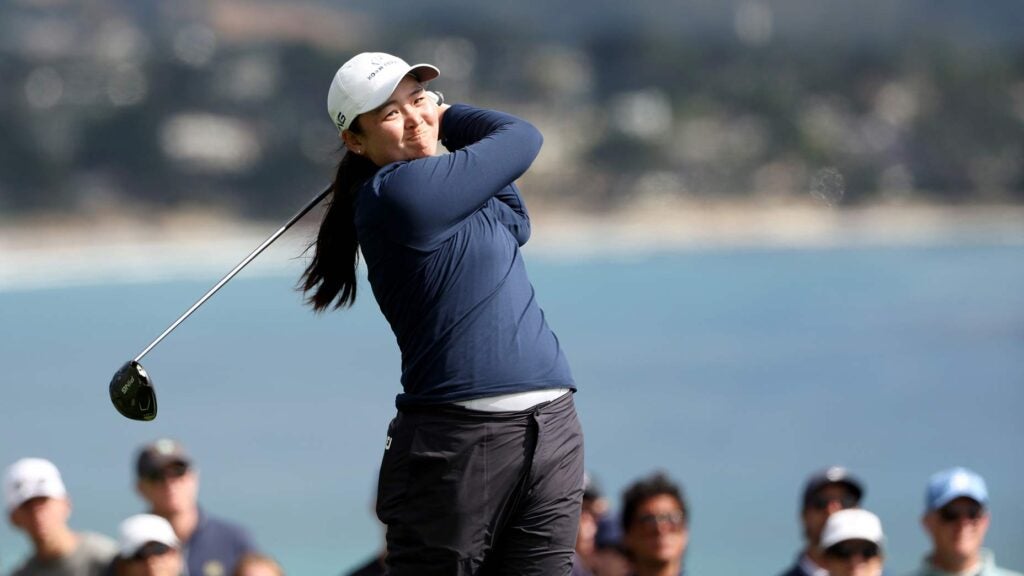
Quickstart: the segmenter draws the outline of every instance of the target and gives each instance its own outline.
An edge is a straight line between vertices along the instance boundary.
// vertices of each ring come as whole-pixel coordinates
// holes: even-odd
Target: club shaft
[[[140,353],[135,357],[134,361],[138,362],[170,333],[204,303],[271,244],[318,204],[331,192],[330,186],[317,196],[280,228],[255,249],[230,271],[150,344]]]

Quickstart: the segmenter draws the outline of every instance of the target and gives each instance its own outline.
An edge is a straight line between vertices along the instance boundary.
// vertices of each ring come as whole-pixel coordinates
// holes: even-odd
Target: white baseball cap
[[[881,547],[884,539],[881,523],[876,515],[864,509],[844,509],[836,512],[829,516],[822,533],[820,545],[822,549],[827,549],[836,544],[849,540],[863,540],[871,542]]]
[[[50,461],[39,458],[23,458],[10,465],[6,470],[4,482],[4,490],[5,502],[8,512],[13,511],[26,501],[36,497],[63,498],[67,497],[67,491],[57,467]]]
[[[135,555],[142,547],[151,542],[157,542],[173,548],[179,548],[180,543],[169,522],[163,517],[151,514],[137,514],[126,519],[120,524],[118,545],[120,557],[129,558]]]
[[[411,66],[400,58],[386,53],[372,52],[364,52],[353,57],[341,66],[334,76],[328,93],[327,108],[332,121],[339,131],[349,128],[352,121],[360,114],[373,110],[386,102],[405,75],[412,74],[422,83],[437,78],[441,72],[434,66],[429,64],[418,64]]]

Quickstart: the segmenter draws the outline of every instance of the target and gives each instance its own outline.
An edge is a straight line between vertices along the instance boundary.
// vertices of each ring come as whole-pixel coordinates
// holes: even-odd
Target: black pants
[[[571,393],[523,412],[505,413],[478,412],[451,405],[400,411],[390,424],[378,485],[377,516],[387,527],[387,567],[390,576],[471,575],[569,575],[579,521],[583,472],[583,440]]]

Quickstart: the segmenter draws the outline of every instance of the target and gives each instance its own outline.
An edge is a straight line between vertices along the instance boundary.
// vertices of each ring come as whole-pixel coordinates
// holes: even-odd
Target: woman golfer
[[[533,126],[511,115],[461,104],[446,106],[424,84],[440,75],[436,67],[425,64],[411,66],[393,55],[363,52],[345,63],[335,74],[328,93],[328,111],[347,149],[334,178],[332,199],[319,230],[312,259],[303,277],[303,286],[315,311],[349,305],[356,299],[358,251],[362,251],[374,297],[396,336],[402,359],[402,392],[396,398],[397,414],[389,426],[379,479],[376,514],[387,527],[387,565],[391,576],[484,574],[569,575],[580,510],[583,472],[583,441],[572,398],[574,381],[559,342],[547,324],[527,276],[520,248],[530,236],[530,219],[515,183],[538,155],[543,138]],[[440,140],[451,153],[434,156]]]

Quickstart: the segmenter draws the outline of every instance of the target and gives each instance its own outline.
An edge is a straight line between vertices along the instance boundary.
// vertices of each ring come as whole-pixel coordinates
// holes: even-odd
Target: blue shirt
[[[441,130],[449,154],[384,165],[356,194],[355,224],[373,293],[397,340],[402,355],[402,393],[395,399],[398,407],[452,402],[494,395],[551,388],[576,388],[558,339],[547,324],[527,275],[520,248],[530,237],[530,219],[515,182],[528,168],[540,150],[543,137],[530,123],[504,113],[455,104],[444,113]]]
[[[247,532],[239,526],[206,514],[200,509],[198,525],[184,547],[184,553],[189,576],[228,576],[232,574],[238,561],[245,553],[256,550]]]

